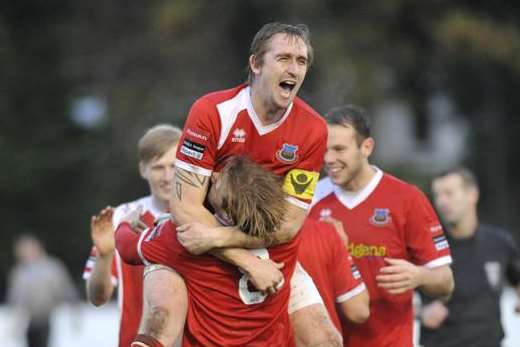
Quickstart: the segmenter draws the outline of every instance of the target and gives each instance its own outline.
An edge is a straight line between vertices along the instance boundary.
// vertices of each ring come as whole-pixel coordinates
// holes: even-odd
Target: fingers
[[[380,283],[388,283],[404,281],[410,280],[410,276],[409,276],[405,274],[393,274],[391,275],[378,275],[376,276],[376,280]]]
[[[384,257],[385,262],[386,262],[391,265],[404,265],[409,264],[409,262],[403,259],[391,258],[386,257],[385,259]]]
[[[177,232],[181,232],[181,233],[189,229],[190,224],[188,223],[186,224],[182,224],[184,225],[179,226],[176,228]]]
[[[405,290],[410,289],[411,289],[411,285],[410,281],[404,280],[403,281],[393,282],[383,283],[379,282],[378,284],[378,288],[379,287],[387,289],[397,289],[404,288]]]
[[[284,266],[284,262],[280,262],[280,263],[273,262],[274,266],[279,270],[283,268]],[[283,278],[282,281],[283,283]]]
[[[260,291],[265,295],[272,295],[276,294],[279,290],[283,288],[285,282],[283,278],[282,279],[282,280],[277,283],[275,283],[271,286],[269,287],[264,291]]]

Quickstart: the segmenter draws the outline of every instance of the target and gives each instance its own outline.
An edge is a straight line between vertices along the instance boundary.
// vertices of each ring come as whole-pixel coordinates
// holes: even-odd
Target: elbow
[[[445,296],[449,298],[452,295],[455,288],[455,283],[452,272],[450,270],[450,275],[448,280]]]
[[[290,242],[297,234],[301,228],[303,224],[304,220],[296,219],[293,220],[284,222],[281,229],[281,232],[278,238],[281,243]]]
[[[198,221],[200,218],[196,217],[200,214],[199,210],[200,206],[194,206],[190,205],[186,202],[182,203],[176,199],[171,199],[170,205],[170,209],[173,222],[177,225],[180,225],[194,221]]]
[[[108,302],[109,299],[108,296],[104,295],[94,295],[87,293],[87,298],[90,303],[97,307],[101,306],[107,302]]]
[[[455,283],[453,275],[453,273],[450,267],[446,267],[446,273],[444,283],[444,289],[442,293],[441,292],[441,296],[447,298],[451,297],[455,287]]]
[[[86,296],[87,300],[93,305],[97,307],[98,307],[108,302],[113,291],[109,290],[105,290],[105,289],[95,285],[89,281],[88,283],[87,281]]]
[[[352,310],[347,313],[347,319],[351,322],[356,324],[360,324],[365,322],[369,318],[370,314],[369,305],[363,305],[362,307],[358,307],[356,310]]]

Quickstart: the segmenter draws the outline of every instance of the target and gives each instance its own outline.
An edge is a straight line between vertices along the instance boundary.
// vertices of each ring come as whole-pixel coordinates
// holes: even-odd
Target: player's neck
[[[476,212],[469,213],[465,216],[457,223],[450,226],[449,232],[452,237],[456,239],[464,239],[469,238],[473,236],[478,226],[478,220],[477,216]]]
[[[342,188],[345,190],[351,192],[357,192],[363,190],[371,181],[375,175],[377,171],[369,163],[365,163],[367,164],[363,165],[359,173],[350,181]]]
[[[166,201],[159,198],[153,195],[152,196],[152,203],[155,208],[160,211],[164,213],[167,213],[169,210],[169,201]]]
[[[266,101],[266,100],[260,93],[256,88],[251,87],[250,91],[251,101],[254,110],[256,114],[261,122],[263,126],[269,125],[275,123],[281,119],[287,110],[286,108],[277,107]]]

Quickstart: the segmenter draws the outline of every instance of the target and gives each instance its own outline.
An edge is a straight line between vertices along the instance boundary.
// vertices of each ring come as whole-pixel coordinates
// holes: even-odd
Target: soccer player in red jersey
[[[354,323],[362,323],[369,317],[369,297],[365,285],[357,268],[353,263],[345,243],[339,235],[345,235],[341,223],[333,223],[329,219],[325,222],[307,218],[300,232],[301,243],[299,249],[298,260],[302,266],[312,278],[323,300],[332,321],[338,331],[342,331],[340,316]],[[293,324],[307,323],[303,317],[301,322],[293,322]]]
[[[452,292],[454,284],[450,267],[451,259],[449,247],[438,219],[426,197],[420,190],[370,165],[369,158],[373,151],[374,145],[365,111],[352,105],[331,110],[325,117],[329,127],[327,150],[325,157],[326,169],[334,186],[331,192],[315,204],[309,215],[314,218],[329,217],[342,221],[349,239],[349,250],[368,288],[370,297],[370,318],[363,324],[346,324],[343,331],[345,346],[411,347],[413,343],[413,309],[412,305],[413,289],[418,288],[431,296],[447,296]]]
[[[298,232],[306,216],[318,178],[324,152],[326,148],[326,124],[317,112],[296,96],[312,61],[313,53],[306,26],[271,23],[263,26],[253,39],[249,61],[249,75],[248,82],[233,88],[208,94],[198,99],[191,108],[185,124],[177,155],[173,192],[171,202],[171,212],[175,223],[179,226],[177,236],[181,244],[193,254],[201,254],[211,250],[212,254],[240,268],[250,276],[256,288],[261,292],[274,293],[283,276],[280,271],[270,264],[262,261],[242,248],[261,248],[290,241]],[[222,227],[204,204],[211,174],[220,171],[226,159],[235,155],[245,155],[268,170],[284,178],[284,190],[289,195],[287,211],[280,226],[268,245],[264,240],[252,237],[232,227]],[[155,271],[146,278],[151,288],[169,283],[168,288],[175,288],[183,279],[171,271]],[[154,296],[155,300],[148,300],[155,311],[169,312],[185,305],[183,297],[175,296]],[[173,331],[182,327],[179,321],[179,315],[169,315],[161,331]],[[291,311],[318,302],[312,299],[300,300],[297,305],[291,305]],[[153,329],[156,338],[164,344],[171,342],[161,336],[157,329]],[[308,333],[318,340],[320,333],[307,328],[303,333]],[[293,288],[292,293],[307,293],[305,289]],[[327,314],[323,306],[321,311],[314,314]],[[313,281],[297,281],[306,285]]]
[[[178,242],[176,235],[176,226],[169,219],[155,228],[149,229],[140,235],[132,231],[131,227],[119,228],[116,233],[117,248],[124,260],[132,263],[161,264],[174,269],[185,279],[189,295],[188,313],[183,342],[183,346],[290,346],[294,345],[287,307],[290,293],[290,286],[282,286],[277,294],[268,296],[257,291],[248,285],[249,276],[236,267],[221,261],[209,254],[199,255],[192,255]],[[232,157],[217,177],[214,173],[208,197],[209,202],[221,220],[231,221],[244,232],[269,242],[273,232],[278,228],[286,211],[286,195],[281,188],[282,183],[280,177],[265,170],[244,157]],[[252,250],[254,255],[280,263],[285,263],[282,269],[284,281],[289,281],[296,263],[299,236],[291,242],[272,247]],[[150,337],[138,336],[133,345],[145,344],[162,345],[157,341],[151,340]],[[153,273],[154,265],[147,267],[147,276]]]
[[[176,149],[181,133],[180,129],[169,125],[158,125],[148,130],[140,140],[138,146],[139,168],[141,176],[149,183],[150,195],[128,203],[118,206],[113,214],[112,221],[113,229],[107,234],[102,223],[106,222],[106,218],[92,217],[91,224],[91,235],[94,245],[89,259],[86,264],[83,275],[86,282],[87,299],[96,306],[102,305],[110,299],[115,285],[118,285],[118,301],[121,312],[119,342],[119,346],[129,346],[137,332],[141,316],[143,291],[142,286],[143,266],[130,266],[122,262],[115,248],[113,231],[124,219],[133,222],[134,227],[152,226],[156,217],[168,212],[171,186]],[[104,209],[100,215],[112,214],[111,209]]]

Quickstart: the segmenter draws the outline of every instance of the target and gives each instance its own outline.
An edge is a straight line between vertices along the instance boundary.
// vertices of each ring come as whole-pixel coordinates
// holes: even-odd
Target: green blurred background
[[[190,105],[197,97],[210,91],[231,87],[244,80],[249,44],[254,34],[264,23],[272,21],[308,24],[317,56],[299,95],[321,112],[339,104],[354,103],[365,106],[373,116],[375,137],[378,145],[374,162],[386,170],[411,181],[426,190],[432,174],[456,163],[463,163],[476,171],[482,185],[481,214],[486,221],[508,228],[519,238],[520,150],[517,141],[520,124],[520,7],[511,1],[386,0],[382,1],[296,0],[280,1],[248,0],[104,1],[36,0],[5,0],[0,2],[0,162],[4,164],[0,174],[0,298],[4,298],[6,273],[14,261],[11,249],[13,237],[22,232],[33,232],[44,240],[49,252],[65,260],[80,287],[82,269],[90,248],[89,217],[103,207],[134,199],[148,192],[137,171],[136,142],[146,128],[160,122],[169,122],[182,127]]]

